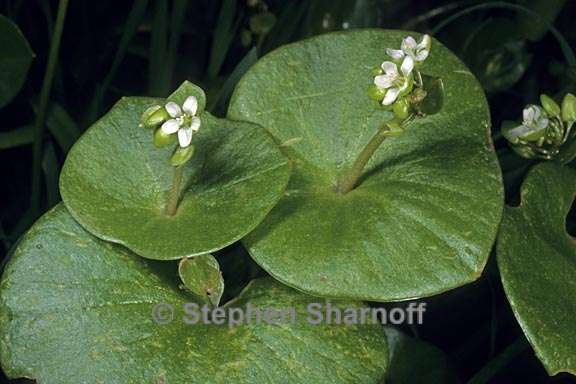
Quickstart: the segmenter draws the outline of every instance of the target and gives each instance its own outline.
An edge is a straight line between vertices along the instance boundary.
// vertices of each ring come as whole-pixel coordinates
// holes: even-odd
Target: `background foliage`
[[[124,95],[164,97],[186,78],[207,90],[208,109],[217,116],[223,116],[231,92],[239,78],[259,57],[280,45],[334,30],[368,27],[397,28],[431,33],[463,59],[481,81],[490,101],[494,139],[503,170],[508,204],[518,201],[518,186],[532,163],[513,155],[499,133],[500,121],[519,119],[524,104],[537,102],[540,92],[554,95],[575,91],[576,61],[570,47],[575,47],[576,31],[572,26],[576,10],[576,2],[560,0],[473,1],[322,0],[296,1],[268,0],[265,6],[255,1],[231,0],[198,0],[70,1],[48,109],[44,134],[35,141],[32,127],[39,109],[42,80],[46,69],[51,37],[55,27],[57,1],[37,0],[0,0],[0,13],[15,22],[21,29],[35,55],[26,82],[16,97],[0,110],[0,265],[21,235],[40,215],[59,201],[58,178],[67,151],[82,132]],[[430,342],[447,355],[448,365],[461,381],[468,381],[478,372],[497,371],[491,382],[574,382],[569,376],[549,378],[524,339],[505,298],[493,257],[482,278],[474,284],[429,299],[424,325],[404,330],[417,338]],[[248,258],[241,245],[234,245],[215,255],[222,266],[226,281],[223,302],[232,297],[252,278],[266,274]],[[41,175],[41,189],[32,194],[32,175]],[[568,221],[569,232],[574,233],[574,222]],[[40,161],[33,164],[34,151]]]

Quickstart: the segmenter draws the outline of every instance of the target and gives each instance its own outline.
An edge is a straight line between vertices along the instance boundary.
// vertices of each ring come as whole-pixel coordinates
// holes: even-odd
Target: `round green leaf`
[[[184,286],[199,302],[209,304],[215,307],[218,306],[224,290],[224,281],[217,261],[210,253],[192,258],[185,258],[180,261],[178,271]]]
[[[190,301],[185,292],[177,288],[178,278],[171,264],[152,261],[138,257],[124,248],[95,238],[82,229],[61,204],[35,224],[16,249],[0,283],[0,360],[9,377],[29,377],[45,384],[110,383],[191,383],[379,383],[387,364],[386,340],[379,325],[313,325],[302,316],[308,304],[317,300],[281,285],[269,278],[254,281],[233,301],[222,308],[246,308],[249,302],[252,308],[271,309],[295,308],[298,314],[296,321],[279,324],[254,323],[235,326],[208,324],[188,324],[183,321],[183,305]],[[332,303],[336,307],[357,307],[360,303]]]
[[[336,181],[351,164],[382,123],[393,117],[368,98],[366,91],[373,78],[369,70],[386,59],[385,47],[397,48],[405,36],[418,34],[403,31],[361,30],[324,35],[278,49],[265,57],[249,70],[237,87],[229,110],[230,118],[259,123],[270,131],[293,161],[295,169],[285,196],[266,219],[245,241],[253,258],[274,277],[289,285],[310,293],[331,297],[361,298],[377,301],[399,300],[436,294],[472,281],[480,276],[494,240],[503,205],[501,175],[489,134],[489,112],[483,92],[474,76],[449,50],[434,39],[430,56],[421,68],[422,74],[441,78],[444,88],[443,106],[439,113],[416,120],[401,137],[387,138],[368,164],[360,185],[348,194],[340,195],[335,192]]]
[[[576,334],[574,330],[574,321],[576,315],[576,247],[573,238],[566,233],[565,221],[576,193],[576,171],[551,162],[541,164],[530,171],[522,187],[522,201],[520,206],[506,208],[497,246],[497,260],[504,288],[515,315],[527,338],[550,375],[566,371],[576,375]]]
[[[0,58],[0,107],[2,107],[12,100],[15,95],[19,92],[25,80],[34,55],[26,39],[18,27],[9,19],[0,14],[0,45],[1,49]]]
[[[205,112],[201,113],[202,126],[192,141],[195,149],[192,159],[184,165],[183,190],[180,206],[174,216],[165,215],[167,197],[171,188],[174,170],[170,163],[173,148],[158,149],[153,146],[151,131],[138,127],[140,116],[150,105],[161,104],[162,100],[141,98],[123,98],[79,139],[69,153],[63,168],[60,185],[63,200],[73,217],[89,231],[100,238],[122,244],[143,257],[154,259],[175,259],[202,254],[217,250],[241,238],[253,229],[279,200],[287,184],[290,172],[289,164],[266,131],[256,125],[216,118]]]

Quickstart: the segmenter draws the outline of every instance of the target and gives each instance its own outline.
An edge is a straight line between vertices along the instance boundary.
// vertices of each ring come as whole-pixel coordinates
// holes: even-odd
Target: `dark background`
[[[505,119],[519,120],[524,104],[537,102],[540,92],[555,96],[575,91],[575,65],[563,50],[574,48],[576,39],[576,0],[481,1],[335,0],[287,1],[271,0],[252,6],[245,0],[204,0],[94,1],[70,0],[49,108],[47,126],[42,142],[42,188],[40,209],[30,208],[33,147],[31,137],[18,145],[10,145],[5,134],[34,123],[58,2],[43,0],[0,0],[0,12],[19,25],[36,55],[24,87],[16,98],[0,112],[0,266],[20,236],[44,212],[59,201],[57,179],[70,144],[117,100],[124,95],[166,96],[183,80],[188,79],[207,90],[210,109],[217,114],[224,115],[228,96],[238,78],[258,57],[283,44],[334,30],[366,27],[397,28],[431,33],[455,52],[479,78],[490,102],[494,139],[503,170],[508,203],[516,202],[518,185],[531,163],[512,154],[499,134],[500,122]],[[447,354],[451,368],[464,383],[512,344],[518,347],[492,379],[491,383],[576,383],[569,375],[549,378],[523,337],[506,301],[493,256],[482,278],[473,284],[430,299],[424,325],[404,331],[432,343]],[[225,299],[231,297],[253,277],[265,274],[250,259],[239,244],[218,253],[227,285]],[[257,23],[270,17],[253,18],[268,11],[275,16],[275,24]],[[0,371],[0,383],[7,381]],[[552,26],[557,30],[556,36],[550,32]],[[145,11],[137,15],[138,5]]]

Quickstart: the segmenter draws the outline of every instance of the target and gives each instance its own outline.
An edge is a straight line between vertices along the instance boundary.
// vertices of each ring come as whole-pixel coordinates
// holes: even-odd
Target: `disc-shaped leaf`
[[[576,373],[576,334],[574,330],[574,320],[576,316],[576,246],[573,239],[566,231],[566,216],[573,202],[576,191],[576,172],[554,163],[543,163],[531,170],[522,187],[522,198],[520,206],[506,208],[497,246],[497,260],[505,292],[517,319],[529,341],[548,372],[552,375],[562,372]]]
[[[18,92],[21,88],[25,80],[34,55],[27,41],[18,27],[9,19],[0,14],[0,107],[6,105]]]
[[[295,170],[285,196],[266,219],[246,240],[252,256],[269,273],[286,284],[317,295],[368,299],[377,301],[398,300],[435,294],[474,280],[481,274],[494,240],[503,205],[501,176],[489,134],[489,112],[483,92],[474,76],[449,50],[434,39],[430,55],[421,68],[422,74],[441,78],[444,88],[443,108],[439,113],[416,120],[402,136],[386,139],[368,164],[360,184],[356,189],[342,196],[334,191],[336,182],[383,123],[392,116],[367,97],[367,89],[373,80],[371,69],[387,59],[385,52],[386,47],[398,48],[404,36],[417,34],[402,31],[362,30],[324,35],[278,49],[262,59],[248,71],[235,91],[229,111],[230,118],[258,123],[270,130],[294,162]]]
[[[158,149],[153,146],[151,131],[138,127],[141,114],[152,105],[164,103],[160,99],[124,98],[86,132],[71,149],[63,168],[60,183],[62,198],[74,218],[93,234],[104,239],[122,244],[143,257],[154,259],[175,259],[207,253],[221,248],[241,238],[260,222],[281,197],[289,178],[290,166],[266,131],[257,125],[215,118],[207,112],[201,113],[202,126],[192,139],[195,149],[193,159],[184,165],[182,200],[174,217],[167,215],[165,209],[175,170],[170,164],[172,148]],[[183,90],[190,90],[185,94],[195,94],[196,88],[186,83],[173,95],[175,100],[181,103]],[[203,105],[203,95],[198,95],[199,105]]]
[[[272,310],[295,309],[295,320],[269,324],[255,321],[234,326],[185,322],[184,306],[191,298],[178,288],[178,278],[174,265],[141,258],[120,246],[100,240],[90,235],[75,222],[62,205],[42,218],[23,239],[6,269],[0,285],[0,355],[2,366],[10,377],[30,377],[43,384],[111,383],[212,383],[378,383],[385,373],[387,354],[385,337],[379,325],[313,325],[304,318],[308,304],[317,300],[277,283],[269,278],[254,281],[240,296],[222,308]],[[336,307],[356,308],[360,303],[332,303]]]

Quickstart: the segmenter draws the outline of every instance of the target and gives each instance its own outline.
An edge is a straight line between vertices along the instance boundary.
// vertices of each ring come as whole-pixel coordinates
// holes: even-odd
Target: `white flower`
[[[189,146],[191,142],[193,133],[199,130],[201,123],[200,117],[195,116],[198,108],[198,102],[195,96],[188,96],[181,108],[177,103],[169,102],[164,106],[171,118],[163,123],[160,129],[167,134],[172,134],[177,132],[178,139],[180,147],[184,148]]]
[[[512,140],[522,139],[531,141],[536,140],[542,136],[549,125],[549,120],[542,108],[536,105],[527,105],[523,111],[523,120],[522,124],[512,129],[505,133],[505,136]]]
[[[418,64],[422,62],[429,56],[431,45],[431,39],[429,35],[424,35],[419,43],[411,36],[404,38],[401,44],[401,49],[397,50],[388,48],[386,49],[386,53],[395,60],[401,60],[407,57],[411,57],[414,62]]]
[[[410,57],[406,57],[401,66],[400,71],[398,71],[398,67],[395,63],[388,61],[383,62],[381,66],[384,72],[384,74],[376,76],[374,79],[374,84],[379,88],[386,91],[382,104],[385,105],[390,105],[395,102],[399,95],[409,87],[411,79],[411,73],[414,67],[414,63]]]

